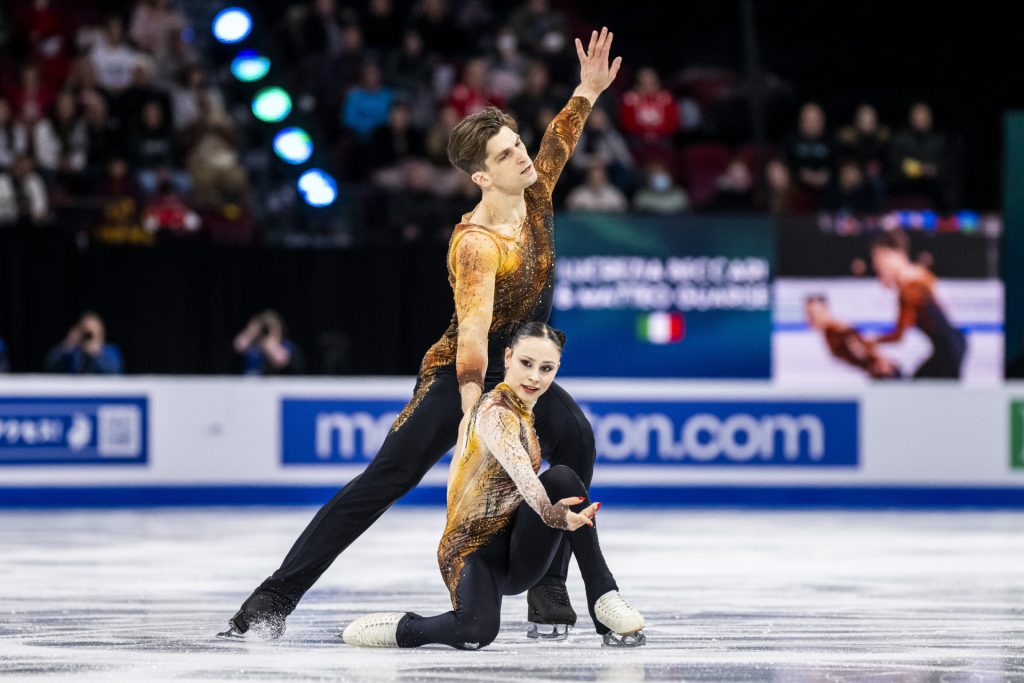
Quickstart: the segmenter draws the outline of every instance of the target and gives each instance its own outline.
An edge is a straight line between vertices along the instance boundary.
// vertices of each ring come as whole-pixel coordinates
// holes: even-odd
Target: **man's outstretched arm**
[[[535,159],[535,165],[538,175],[537,190],[541,190],[550,198],[555,184],[576,145],[595,99],[614,81],[621,65],[621,57],[617,57],[609,66],[608,58],[613,35],[604,27],[600,33],[592,32],[589,48],[585,53],[581,40],[576,39],[577,53],[580,59],[581,79],[570,100],[548,126]]]

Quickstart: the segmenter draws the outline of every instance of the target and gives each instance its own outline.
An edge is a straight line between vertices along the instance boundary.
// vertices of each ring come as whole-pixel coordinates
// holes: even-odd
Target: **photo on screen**
[[[811,218],[783,220],[778,227],[778,272],[774,283],[773,376],[778,382],[802,384],[837,384],[876,381],[951,380],[974,384],[997,384],[1002,378],[1004,333],[1004,288],[999,276],[998,244],[1002,225],[998,219],[966,213],[942,218],[926,212],[903,212],[872,223]]]

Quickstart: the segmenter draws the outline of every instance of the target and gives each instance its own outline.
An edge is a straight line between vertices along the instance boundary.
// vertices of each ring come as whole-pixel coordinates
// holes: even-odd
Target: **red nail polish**
[[[601,506],[601,504],[599,501],[597,504],[596,502],[596,506],[595,510],[599,510]]]

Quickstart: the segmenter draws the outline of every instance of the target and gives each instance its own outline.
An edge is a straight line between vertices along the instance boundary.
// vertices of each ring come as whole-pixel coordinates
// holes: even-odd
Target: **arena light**
[[[290,96],[284,89],[275,86],[262,89],[255,96],[252,103],[252,111],[259,120],[266,122],[278,122],[284,119],[291,112],[292,104]]]
[[[239,81],[246,82],[254,82],[260,80],[268,73],[271,63],[269,59],[265,56],[259,55],[255,50],[244,50],[237,55],[233,60],[231,64],[231,72]]]
[[[301,164],[308,160],[313,152],[313,145],[309,134],[301,128],[295,127],[290,127],[282,130],[274,137],[273,146],[275,153],[284,161],[290,164]]]
[[[337,197],[337,185],[333,177],[319,169],[312,169],[302,174],[297,182],[298,189],[303,198],[310,206],[319,207],[327,206],[333,203]]]
[[[213,32],[216,39],[222,43],[231,44],[239,42],[248,36],[252,28],[252,20],[250,14],[242,8],[236,7],[229,7],[218,13],[213,19]]]

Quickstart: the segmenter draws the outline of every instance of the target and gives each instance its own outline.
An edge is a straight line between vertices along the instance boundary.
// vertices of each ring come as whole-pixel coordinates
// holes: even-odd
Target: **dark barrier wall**
[[[47,350],[61,340],[83,309],[96,309],[107,322],[108,340],[121,346],[129,373],[230,373],[236,370],[230,343],[251,315],[269,306],[278,310],[304,352],[310,373],[413,374],[425,349],[442,334],[453,311],[445,268],[445,244],[395,249],[332,250],[328,251],[213,248],[196,244],[166,245],[156,249],[91,246],[85,250],[53,234],[0,232],[0,338],[6,339],[13,371],[41,372]]]
[[[1006,155],[1004,177],[1004,200],[1005,234],[1003,249],[1003,278],[1006,285],[1006,335],[1007,375],[1019,378],[1024,376],[1024,112],[1016,112],[1006,115],[1004,124]]]

